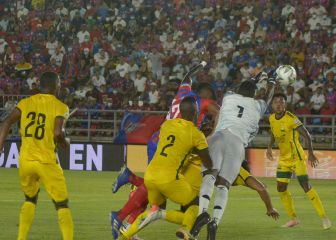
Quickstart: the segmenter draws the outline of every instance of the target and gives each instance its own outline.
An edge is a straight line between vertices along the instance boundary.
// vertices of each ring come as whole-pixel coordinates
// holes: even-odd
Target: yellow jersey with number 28
[[[66,120],[69,114],[69,110],[68,106],[57,99],[54,95],[46,94],[37,94],[30,97],[23,99],[18,103],[17,108],[21,111],[20,130],[22,141],[20,152],[20,160],[40,161],[42,163],[56,163],[56,145],[54,139],[54,130],[56,117],[61,117]]]

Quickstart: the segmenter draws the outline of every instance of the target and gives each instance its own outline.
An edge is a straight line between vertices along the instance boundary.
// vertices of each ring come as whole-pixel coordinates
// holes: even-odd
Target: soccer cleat
[[[210,221],[207,225],[207,240],[215,240],[216,238],[217,228],[217,224],[215,220]]]
[[[194,238],[186,228],[182,227],[181,228],[177,230],[176,235],[176,236],[178,239],[189,240],[193,240]]]
[[[115,182],[113,183],[112,188],[112,192],[115,193],[119,190],[119,188],[128,183],[129,183],[129,177],[131,176],[132,172],[128,169],[126,165],[124,166],[123,166],[119,173],[117,178]]]
[[[204,212],[197,217],[195,222],[190,232],[191,235],[195,238],[197,237],[202,227],[207,224],[211,221],[210,215],[206,212]]]
[[[300,223],[299,220],[295,219],[292,219],[290,220],[285,224],[280,227],[286,228],[293,227],[299,224]]]
[[[163,211],[165,211],[161,209],[157,206],[153,205],[146,217],[143,219],[139,225],[139,229],[141,229],[143,228],[150,223],[155,221],[159,219],[163,219]]]
[[[119,232],[120,226],[121,228],[122,224],[118,219],[118,212],[116,212],[112,211],[110,215],[110,220],[112,229],[112,233],[113,239],[117,240],[118,238]]]
[[[324,230],[330,229],[332,225],[331,221],[327,218],[322,218],[322,226]]]

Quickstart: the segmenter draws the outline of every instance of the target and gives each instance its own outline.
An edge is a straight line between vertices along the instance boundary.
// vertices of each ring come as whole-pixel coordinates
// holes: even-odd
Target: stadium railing
[[[68,120],[66,127],[67,134],[73,141],[82,142],[108,142],[112,143],[118,134],[120,129],[121,123],[126,111],[123,110],[107,110],[85,109],[78,109],[74,115]],[[304,124],[311,134],[314,144],[315,149],[335,149],[335,136],[336,116],[330,115],[298,115],[298,116]],[[258,147],[262,148],[267,147],[269,139],[269,125],[267,122],[267,116],[259,123],[259,132],[252,142],[250,147]],[[134,113],[142,116],[154,114],[166,114],[166,111],[127,111],[129,113]],[[16,139],[20,138],[18,126],[12,128],[10,139]],[[2,121],[7,116],[11,109],[7,108],[0,108],[0,120]],[[134,125],[125,130],[126,132],[138,126]]]

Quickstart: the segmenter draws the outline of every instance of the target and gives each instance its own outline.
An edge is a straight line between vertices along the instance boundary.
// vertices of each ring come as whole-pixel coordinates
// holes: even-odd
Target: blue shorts
[[[155,131],[157,132],[154,132],[149,141],[147,145],[148,162],[148,164],[150,163],[153,158],[156,151],[159,139],[159,137],[160,131]]]

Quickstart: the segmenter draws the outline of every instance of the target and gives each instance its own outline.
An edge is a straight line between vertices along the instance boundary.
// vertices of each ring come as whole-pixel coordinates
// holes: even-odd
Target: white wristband
[[[204,67],[208,64],[207,63],[206,61],[202,61],[200,64]]]

